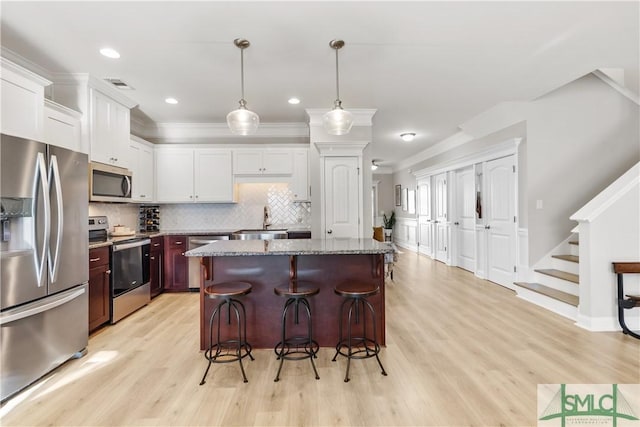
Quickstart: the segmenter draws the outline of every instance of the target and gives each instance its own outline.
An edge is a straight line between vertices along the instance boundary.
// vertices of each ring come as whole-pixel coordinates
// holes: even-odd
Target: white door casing
[[[456,218],[454,224],[457,260],[456,265],[469,271],[474,272],[476,263],[475,238],[475,180],[474,166],[456,171],[455,179],[456,185],[455,201],[456,207]]]
[[[488,276],[489,280],[509,288],[513,288],[513,282],[515,278],[516,252],[515,191],[515,157],[513,155],[486,162],[485,167],[486,180],[484,213],[486,217],[485,228],[487,232],[487,254]]]
[[[359,157],[324,157],[325,224],[324,229],[326,238],[360,238],[360,226],[359,222],[360,212]]]

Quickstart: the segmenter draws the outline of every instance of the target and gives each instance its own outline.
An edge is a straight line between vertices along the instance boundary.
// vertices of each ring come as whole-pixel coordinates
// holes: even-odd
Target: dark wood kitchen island
[[[204,287],[214,284],[233,281],[244,281],[252,284],[252,292],[241,299],[246,308],[248,342],[255,348],[273,348],[281,338],[281,317],[285,299],[275,295],[274,288],[294,280],[311,283],[320,289],[320,293],[309,299],[313,318],[314,338],[322,347],[335,347],[338,339],[338,316],[343,299],[334,293],[335,284],[346,282],[370,283],[371,287],[380,286],[380,293],[368,299],[376,309],[378,343],[385,345],[384,254],[393,252],[391,245],[370,239],[306,239],[294,240],[280,239],[276,240],[245,240],[217,241],[187,252],[186,256],[201,258],[200,314],[200,350],[208,347],[209,319],[218,301],[205,297]],[[300,327],[306,327],[302,321]]]

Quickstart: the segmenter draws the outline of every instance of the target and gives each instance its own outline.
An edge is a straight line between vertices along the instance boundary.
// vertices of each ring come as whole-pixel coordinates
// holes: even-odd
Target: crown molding
[[[51,73],[47,70],[35,63],[27,59],[11,50],[4,47],[0,47],[0,53],[2,60],[2,65],[10,68],[14,71],[19,73],[27,78],[31,80],[38,80],[38,82],[44,86],[49,86],[52,82]]]
[[[225,123],[158,123],[144,124],[138,120],[137,127],[145,129],[141,133],[148,138],[160,140],[167,142],[181,142],[187,140],[197,140],[222,138],[236,140],[242,140],[268,138],[286,138],[309,139],[309,128],[307,124],[303,123],[261,123],[256,133],[250,136],[245,136],[233,134]]]
[[[349,142],[315,142],[315,145],[321,157],[326,156],[362,156],[362,152],[369,142],[367,141],[351,141]]]
[[[51,85],[52,82],[35,73],[19,64],[16,63],[4,57],[0,57],[0,63],[3,69],[8,70],[28,80],[44,87]]]
[[[503,142],[496,144],[455,159],[416,171],[410,172],[418,179],[437,174],[466,167],[478,163],[491,160],[509,155],[517,154],[519,145],[523,138],[511,138]]]
[[[352,113],[354,119],[353,124],[355,126],[373,126],[372,119],[378,109],[355,109],[349,108],[348,111]],[[304,109],[309,117],[309,125],[312,126],[322,125],[323,123],[322,119],[324,114],[331,110],[327,108],[319,109],[311,108],[313,109]]]

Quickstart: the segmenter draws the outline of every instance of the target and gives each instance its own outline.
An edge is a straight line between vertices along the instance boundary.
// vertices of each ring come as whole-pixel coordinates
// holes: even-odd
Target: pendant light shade
[[[337,94],[336,99],[334,102],[334,108],[323,116],[323,124],[326,132],[331,135],[344,135],[349,133],[353,124],[353,117],[351,113],[343,109],[339,94],[339,79],[338,56],[338,50],[344,46],[344,40],[332,40],[329,44],[331,48],[335,50],[336,58],[336,90]]]
[[[246,101],[244,98],[244,71],[243,56],[244,50],[250,46],[250,42],[245,39],[235,39],[234,42],[235,46],[241,50],[241,98],[239,101],[239,108],[230,112],[227,116],[227,123],[229,128],[234,134],[243,135],[250,135],[255,133],[259,125],[259,117],[256,113],[251,111],[246,108]]]

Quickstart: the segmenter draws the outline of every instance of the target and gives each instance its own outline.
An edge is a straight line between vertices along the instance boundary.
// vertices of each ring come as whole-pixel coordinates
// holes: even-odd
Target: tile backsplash
[[[245,228],[262,228],[264,207],[268,205],[271,215],[271,228],[310,227],[311,204],[307,202],[294,202],[292,193],[287,184],[283,183],[247,183],[238,185],[238,203],[232,204],[160,204],[160,230],[240,229]],[[110,226],[118,224],[137,229],[138,219],[138,205],[127,204],[90,203],[89,210],[89,215],[104,215],[108,217]]]

